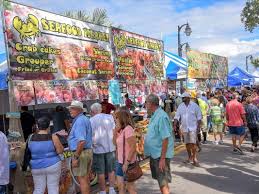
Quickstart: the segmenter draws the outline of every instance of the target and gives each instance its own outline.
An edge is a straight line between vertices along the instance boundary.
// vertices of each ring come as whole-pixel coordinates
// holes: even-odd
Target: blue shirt
[[[82,113],[75,118],[74,118],[70,134],[69,133],[68,141],[69,147],[71,151],[75,151],[77,148],[78,143],[81,141],[85,141],[84,149],[91,149],[92,147],[92,130],[90,120]]]
[[[28,144],[28,146],[31,152],[31,158],[30,165],[32,169],[39,169],[46,168],[50,166],[54,165],[60,161],[60,159],[57,153],[56,152],[52,138],[50,134],[34,134]]]
[[[174,154],[174,143],[173,138],[171,121],[168,116],[167,113],[160,108],[158,108],[153,115],[150,120],[146,137],[145,138],[144,151],[146,156],[150,156],[154,159],[161,157],[162,145],[163,140],[168,138],[168,146],[166,154],[166,158],[172,158]]]

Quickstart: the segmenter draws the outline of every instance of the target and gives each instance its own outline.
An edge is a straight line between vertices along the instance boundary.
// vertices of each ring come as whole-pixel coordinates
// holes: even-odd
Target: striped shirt
[[[222,123],[223,122],[222,115],[222,109],[218,106],[212,106],[210,109],[210,113],[212,120],[213,123],[218,124]]]

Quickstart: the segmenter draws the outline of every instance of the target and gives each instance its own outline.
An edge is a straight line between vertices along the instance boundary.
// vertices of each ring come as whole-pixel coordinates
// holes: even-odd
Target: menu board
[[[225,57],[212,54],[208,53],[203,53],[195,50],[191,50],[187,52],[188,64],[188,76],[189,78],[198,79],[217,79],[226,82],[227,75],[228,71],[228,59]]]
[[[160,79],[164,77],[163,60],[164,62],[163,47],[163,43],[162,41],[150,38],[140,35],[115,28],[112,28],[112,32],[113,42],[115,46],[117,62],[116,71],[118,78],[127,80],[134,79],[140,80],[156,78]]]
[[[114,77],[114,67],[111,58],[111,53],[109,28],[88,23],[29,7],[16,3],[5,1],[4,6],[4,20],[10,63],[11,76],[13,80],[68,80],[89,79],[93,80],[102,79],[110,79]]]

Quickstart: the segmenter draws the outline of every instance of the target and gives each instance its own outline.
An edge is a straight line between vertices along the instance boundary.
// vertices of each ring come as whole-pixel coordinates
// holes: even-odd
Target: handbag
[[[133,162],[135,163],[129,164],[129,165],[127,170],[125,174],[127,182],[133,182],[139,179],[143,174],[142,170],[138,162],[138,161]],[[123,131],[123,165],[125,162],[125,134]]]
[[[31,139],[33,135],[34,134],[30,135],[26,143],[26,149],[25,147],[24,157],[22,165],[22,171],[27,171],[27,169],[30,163],[31,157],[32,159],[31,154],[31,152],[28,145],[31,140]]]

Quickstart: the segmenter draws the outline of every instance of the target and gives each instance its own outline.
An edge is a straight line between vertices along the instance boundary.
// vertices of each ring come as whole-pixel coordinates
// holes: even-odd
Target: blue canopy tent
[[[257,78],[258,77],[251,74],[246,71],[243,70],[238,67],[236,67],[229,73],[228,78],[228,85],[231,86],[236,86],[249,85],[254,82],[255,78]]]
[[[165,57],[165,62],[164,64],[166,72],[166,78],[171,80],[175,80],[183,78],[186,78],[187,67],[187,63],[186,59],[182,58],[177,55],[174,54],[167,51],[164,51]]]
[[[0,90],[4,90],[8,88],[7,81],[8,69],[6,57],[6,53],[1,53],[0,56]]]

